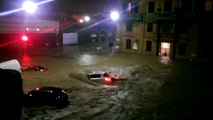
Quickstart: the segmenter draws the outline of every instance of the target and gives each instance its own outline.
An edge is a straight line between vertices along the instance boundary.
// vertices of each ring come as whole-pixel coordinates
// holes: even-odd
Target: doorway
[[[170,43],[166,42],[161,42],[160,53],[160,55],[165,56],[169,56],[170,54]]]

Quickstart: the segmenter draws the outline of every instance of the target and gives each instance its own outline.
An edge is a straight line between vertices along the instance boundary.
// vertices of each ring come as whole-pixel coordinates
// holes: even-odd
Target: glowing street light
[[[83,19],[80,19],[79,22],[82,23],[84,22]]]
[[[119,19],[119,13],[115,11],[112,11],[110,15],[112,20],[116,21],[117,20]]]
[[[22,41],[28,41],[28,36],[24,35],[21,37]]]
[[[26,12],[30,13],[34,13],[36,11],[37,7],[36,3],[35,3],[31,1],[25,1],[23,4],[23,8]]]
[[[85,16],[84,20],[87,22],[90,21],[90,17],[89,16]]]

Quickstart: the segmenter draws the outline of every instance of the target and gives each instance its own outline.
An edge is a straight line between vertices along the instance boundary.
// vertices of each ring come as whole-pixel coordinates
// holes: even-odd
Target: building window
[[[133,22],[132,21],[128,21],[126,25],[127,25],[126,28],[127,31],[132,31],[133,26]]]
[[[152,41],[146,41],[146,51],[149,52],[152,50]]]
[[[193,4],[192,0],[183,0],[182,3],[182,11],[185,12],[190,12],[192,9],[192,2]]]
[[[164,2],[164,12],[171,12],[172,8],[172,1],[168,0]]]
[[[172,27],[172,25],[168,23],[164,22],[166,23],[162,24],[162,29],[163,27],[162,32],[166,33],[170,32],[170,30]]]
[[[212,1],[206,1],[205,6],[205,11],[212,11]]]
[[[131,49],[131,45],[132,47],[131,43],[131,39],[126,39],[126,49]]]
[[[200,0],[195,0],[194,6],[194,10],[195,12],[199,12],[204,9],[204,6],[202,1]]]
[[[154,1],[150,2],[149,3],[148,13],[153,13],[154,11]]]
[[[122,5],[122,9],[124,12],[133,13],[138,13],[138,11],[139,7],[138,2],[133,2],[135,3],[128,2],[130,3],[125,3]]]
[[[153,32],[153,23],[148,23],[147,26],[147,32]]]
[[[138,13],[139,6],[137,2],[134,2],[133,5],[133,9],[134,13]]]
[[[123,9],[124,13],[128,11],[128,4],[126,3],[125,2],[122,6],[122,11]]]
[[[179,55],[186,55],[187,45],[187,43],[180,43],[179,46],[178,51]]]
[[[132,10],[132,3],[128,3],[128,12],[131,12]]]

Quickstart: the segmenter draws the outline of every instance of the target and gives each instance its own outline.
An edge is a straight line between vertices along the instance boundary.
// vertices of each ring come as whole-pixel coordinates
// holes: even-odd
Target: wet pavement
[[[69,106],[61,110],[49,107],[45,107],[23,108],[23,120],[86,120],[97,120],[101,119],[108,120],[181,120],[185,119],[202,120],[208,117],[211,117],[212,112],[211,109],[213,100],[211,74],[207,68],[211,68],[212,64],[203,62],[175,59],[170,59],[167,57],[163,57],[140,55],[132,53],[127,53],[117,52],[111,53],[109,48],[98,50],[91,46],[82,46],[72,45],[70,46],[32,49],[22,54],[9,55],[6,57],[1,57],[1,61],[14,58],[18,59],[22,66],[25,67],[31,65],[40,65],[48,68],[48,71],[43,72],[33,71],[27,71],[22,73],[24,91],[26,92],[36,87],[40,86],[49,85],[62,87],[68,94],[71,102]],[[86,76],[87,73],[95,70],[108,71],[114,74],[122,75],[125,78],[114,84],[108,85],[103,84],[90,81]]]

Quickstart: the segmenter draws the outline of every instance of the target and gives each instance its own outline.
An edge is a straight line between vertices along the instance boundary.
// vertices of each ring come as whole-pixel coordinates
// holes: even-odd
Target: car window
[[[94,74],[90,75],[90,78],[100,78],[101,76],[101,74]]]

